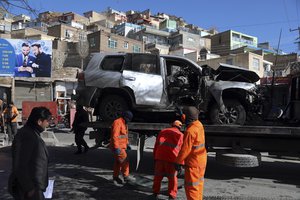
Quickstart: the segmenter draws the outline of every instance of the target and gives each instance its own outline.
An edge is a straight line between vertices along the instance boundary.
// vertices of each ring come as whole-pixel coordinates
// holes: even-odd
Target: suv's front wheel
[[[100,104],[99,113],[100,118],[105,121],[112,121],[119,117],[123,111],[128,110],[128,105],[125,100],[121,96],[115,95],[109,95],[104,97]]]
[[[245,124],[246,120],[246,113],[245,109],[242,104],[238,101],[233,99],[225,99],[224,102],[226,108],[226,112],[224,113],[220,110],[219,106],[215,103],[210,110],[209,116],[212,123],[215,124],[236,124],[241,125]]]

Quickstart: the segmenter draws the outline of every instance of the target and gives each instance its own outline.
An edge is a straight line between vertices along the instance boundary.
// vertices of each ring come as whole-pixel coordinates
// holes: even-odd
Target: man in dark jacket
[[[84,146],[84,152],[87,152],[89,148],[85,140],[84,139],[84,135],[87,128],[87,127],[82,126],[81,124],[85,122],[88,122],[89,120],[88,112],[85,110],[84,110],[83,106],[79,105],[76,106],[76,111],[74,119],[72,126],[73,130],[75,134],[75,141],[78,150],[74,153],[77,154],[81,154],[82,152],[82,146]]]
[[[42,49],[41,45],[37,43],[33,43],[35,44],[32,44],[32,48],[33,52],[36,57],[35,63],[32,64],[33,72],[34,75],[35,73],[35,77],[51,77],[51,57],[49,54],[45,54]]]
[[[18,132],[13,141],[12,148],[12,172],[9,177],[8,188],[11,195],[17,200],[44,200],[44,196],[43,193],[46,189],[48,185],[48,152],[46,146],[44,142],[40,136],[40,133],[44,131],[47,126],[48,128],[51,114],[48,108],[42,107],[36,107],[32,109],[32,110],[27,122]]]

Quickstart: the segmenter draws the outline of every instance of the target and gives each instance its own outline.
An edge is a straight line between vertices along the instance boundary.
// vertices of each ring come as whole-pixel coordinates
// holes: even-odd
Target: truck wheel
[[[128,110],[128,106],[126,102],[121,96],[115,95],[109,95],[105,97],[104,97],[100,104],[99,114],[101,119],[105,121],[112,121],[119,117],[123,111]]]
[[[216,153],[216,161],[219,163],[227,166],[244,168],[249,167],[258,167],[261,161],[261,154],[258,152],[252,152],[254,151],[248,152],[240,153],[224,151],[220,151]]]
[[[210,119],[213,124],[237,124],[241,125],[245,124],[246,120],[246,113],[245,109],[241,103],[239,101],[231,99],[225,99],[224,102],[227,112],[225,113],[221,112],[219,106],[215,103],[212,107],[209,114]]]

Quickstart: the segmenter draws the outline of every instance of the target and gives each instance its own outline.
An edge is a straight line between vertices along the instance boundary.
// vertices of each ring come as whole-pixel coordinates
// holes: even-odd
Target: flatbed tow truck
[[[291,72],[289,77],[286,77],[287,83],[286,83],[285,93],[281,94],[276,80],[274,77],[274,84],[270,85],[266,84],[265,87],[272,90],[269,101],[270,105],[277,107],[285,107],[281,115],[276,117],[276,119],[272,117],[268,119],[268,115],[263,121],[259,121],[259,126],[254,123],[255,125],[204,125],[206,141],[206,147],[208,151],[216,152],[216,160],[221,163],[229,166],[238,167],[255,167],[259,166],[261,159],[261,153],[264,152],[277,156],[293,156],[300,159],[300,71],[300,62],[296,62],[291,65]],[[144,146],[146,138],[157,135],[159,131],[170,126],[170,124],[164,123],[135,123],[129,123],[129,130],[134,142],[138,144],[137,159],[137,167],[143,155]],[[103,140],[104,135],[109,136],[111,123],[101,121],[91,122],[85,126],[93,128],[95,131],[90,132],[90,138],[99,141]],[[279,104],[280,100],[285,100],[288,104]]]
[[[234,167],[258,167],[261,160],[261,152],[267,152],[276,155],[292,155],[300,158],[300,127],[261,126],[251,126],[229,125],[204,125],[206,141],[206,146],[208,151],[216,152],[216,160],[223,164]],[[157,135],[159,131],[170,126],[170,124],[164,123],[128,123],[129,133],[138,146],[137,155],[137,168],[139,163],[139,162],[143,155],[144,146],[146,138]],[[90,139],[94,139],[104,133],[110,133],[111,123],[105,122],[89,122],[86,126],[93,128],[97,131],[90,132]]]

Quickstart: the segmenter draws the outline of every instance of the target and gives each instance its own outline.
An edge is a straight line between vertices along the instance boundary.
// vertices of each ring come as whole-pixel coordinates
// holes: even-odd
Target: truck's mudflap
[[[137,151],[137,159],[136,170],[138,170],[139,165],[140,161],[143,156],[144,148],[145,144],[145,140],[146,136],[145,135],[141,135],[138,140]]]

